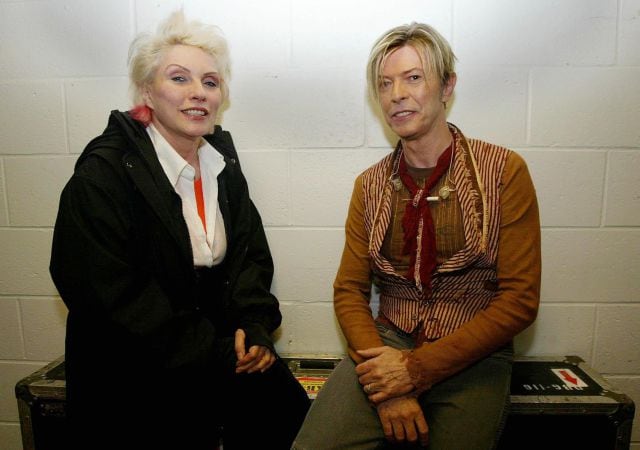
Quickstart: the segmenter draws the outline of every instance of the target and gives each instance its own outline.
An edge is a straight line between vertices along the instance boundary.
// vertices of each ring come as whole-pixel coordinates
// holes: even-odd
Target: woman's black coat
[[[77,417],[99,408],[112,414],[139,414],[143,417],[184,418],[185,411],[168,411],[189,409],[213,396],[220,371],[232,371],[234,362],[232,336],[237,327],[244,329],[248,339],[247,346],[258,344],[273,348],[270,335],[281,323],[278,301],[270,292],[273,264],[260,217],[250,198],[230,134],[217,126],[213,134],[205,137],[224,157],[226,166],[218,178],[220,206],[227,236],[227,253],[222,265],[202,280],[194,269],[188,230],[182,214],[181,200],[165,175],[144,127],[124,113],[113,110],[104,133],[90,142],[77,161],[74,173],[62,192],[53,238],[50,272],[57,288],[68,309],[66,348],[67,391],[72,412]]]

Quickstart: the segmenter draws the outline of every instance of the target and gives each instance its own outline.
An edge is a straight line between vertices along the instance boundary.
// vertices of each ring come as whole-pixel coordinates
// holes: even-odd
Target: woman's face
[[[221,75],[218,71],[215,59],[200,48],[183,45],[176,45],[167,49],[162,56],[153,80],[147,86],[144,93],[145,104],[153,110],[152,122],[165,139],[176,148],[180,148],[193,142],[197,142],[201,136],[209,134],[213,131],[218,110],[222,102]]]

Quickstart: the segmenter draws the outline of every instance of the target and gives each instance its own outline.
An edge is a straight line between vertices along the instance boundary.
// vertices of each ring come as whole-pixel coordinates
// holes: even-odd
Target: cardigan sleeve
[[[337,318],[348,345],[350,355],[357,363],[365,360],[353,351],[384,345],[377,331],[370,306],[371,285],[372,281],[368,248],[369,239],[364,224],[364,210],[363,195],[364,191],[362,174],[355,181],[345,226],[345,243],[340,265],[334,284],[334,307]]]
[[[541,241],[538,205],[534,187],[524,160],[513,151],[509,157],[502,177],[500,205],[501,209],[497,264],[498,289],[496,295],[487,308],[478,312],[475,316],[451,334],[431,343],[426,343],[414,350],[407,352],[407,366],[418,392],[428,389],[434,384],[449,377],[505,345],[534,321],[538,311],[540,292],[541,266]]]

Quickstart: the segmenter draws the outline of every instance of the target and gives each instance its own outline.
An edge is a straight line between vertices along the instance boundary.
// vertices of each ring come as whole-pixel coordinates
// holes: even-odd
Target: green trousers
[[[429,429],[429,450],[490,450],[496,446],[507,414],[513,353],[513,345],[509,344],[493,354],[475,363],[459,373],[435,385],[418,399],[424,412]],[[313,403],[291,449],[298,450],[366,450],[395,448],[386,441],[377,412],[365,395],[356,375],[354,363],[348,356],[334,369]],[[385,344],[398,349],[412,348],[413,342],[410,336],[387,328],[378,323],[378,330]],[[412,447],[407,446],[398,448],[421,448],[417,445]]]

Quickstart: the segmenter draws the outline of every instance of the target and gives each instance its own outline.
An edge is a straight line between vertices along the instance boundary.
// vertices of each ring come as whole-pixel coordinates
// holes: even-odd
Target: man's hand
[[[236,367],[236,373],[252,373],[258,371],[263,372],[272,366],[276,359],[275,355],[271,351],[271,350],[263,346],[254,345],[246,353],[245,346],[246,335],[243,329],[238,329],[235,334],[235,350],[237,358]]]
[[[391,399],[383,402],[377,405],[377,410],[383,429],[386,438],[389,442],[398,444],[405,443],[417,443],[425,447],[429,442],[428,426],[421,408],[416,398],[404,396]]]
[[[362,386],[370,401],[376,404],[397,397],[405,395],[414,390],[414,386],[408,372],[404,356],[400,350],[387,346],[383,346],[358,351],[359,354],[368,359],[364,362],[356,365],[356,373]]]

